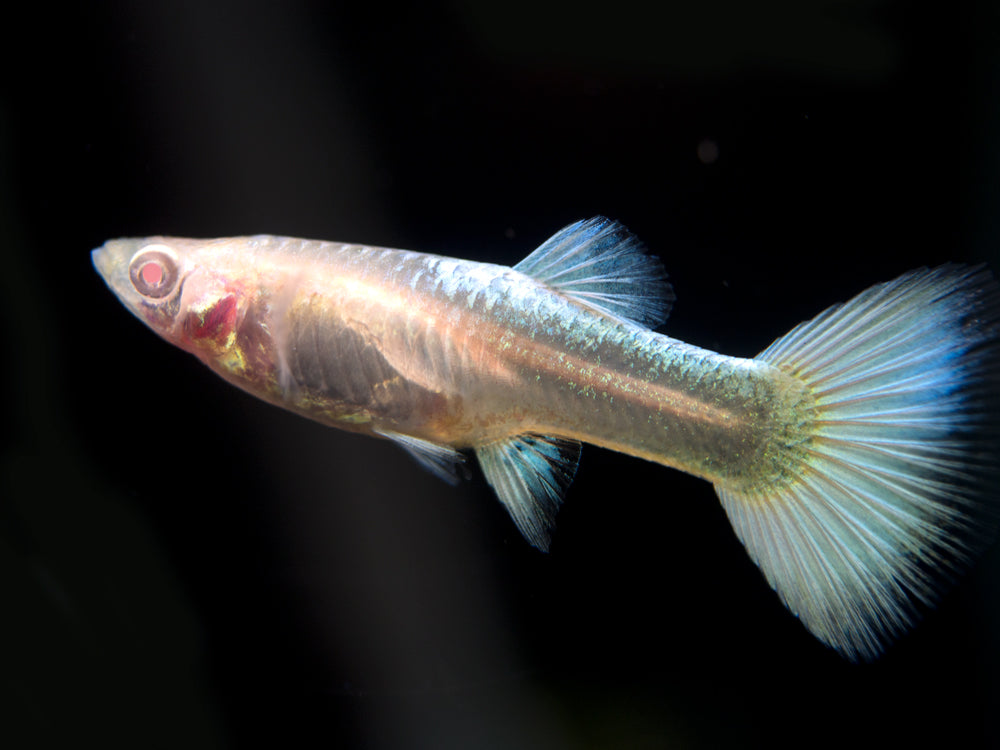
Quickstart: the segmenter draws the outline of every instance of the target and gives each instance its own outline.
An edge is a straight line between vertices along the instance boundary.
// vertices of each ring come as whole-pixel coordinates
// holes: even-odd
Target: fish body
[[[662,268],[622,226],[601,218],[565,227],[514,268],[393,249],[265,236],[194,240],[160,237],[111,241],[93,252],[94,265],[126,306],[166,340],[194,354],[225,379],[260,398],[329,425],[395,440],[436,473],[450,479],[464,449],[475,452],[487,478],[531,544],[547,549],[556,511],[576,468],[582,441],[677,468],[712,481],[741,540],[784,601],[817,636],[851,658],[873,658],[939,590],[944,571],[963,561],[978,539],[990,469],[982,460],[982,426],[992,413],[985,393],[996,377],[999,291],[988,271],[955,266],[919,271],[881,285],[799,327],[754,359],[734,358],[689,345],[653,331],[666,317],[674,297]]]

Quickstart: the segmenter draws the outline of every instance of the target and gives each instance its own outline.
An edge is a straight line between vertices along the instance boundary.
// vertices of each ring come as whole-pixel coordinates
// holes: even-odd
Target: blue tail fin
[[[717,490],[739,538],[787,607],[821,640],[851,659],[872,660],[937,598],[952,577],[992,535],[997,497],[998,375],[1000,371],[1000,288],[987,269],[951,265],[911,272],[891,282],[871,288],[845,304],[831,308],[778,340],[757,357],[804,382],[815,399],[809,417],[808,437],[795,475],[778,485],[738,491]]]

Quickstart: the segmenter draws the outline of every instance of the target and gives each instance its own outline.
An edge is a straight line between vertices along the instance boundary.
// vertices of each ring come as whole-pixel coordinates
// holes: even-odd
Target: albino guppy
[[[739,538],[785,604],[815,636],[850,659],[873,659],[935,599],[948,579],[988,537],[996,476],[992,454],[1000,333],[1000,288],[986,269],[952,265],[910,272],[800,325],[752,360],[723,356],[652,332],[667,316],[674,296],[662,268],[620,224],[598,217],[564,228],[513,268],[392,249],[266,236],[200,240],[161,237],[112,240],[92,252],[94,264],[110,288],[130,310],[164,339],[194,354],[228,381],[269,402],[332,426],[385,437],[400,444],[435,472],[450,479],[463,449],[473,449],[487,479],[528,541],[545,550],[558,506],[575,472],[582,441],[688,471],[712,482]]]

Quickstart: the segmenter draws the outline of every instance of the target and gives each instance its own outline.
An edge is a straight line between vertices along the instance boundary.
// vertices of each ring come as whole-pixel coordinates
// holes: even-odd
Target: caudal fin
[[[852,660],[872,660],[926,608],[991,535],[997,501],[998,374],[1000,370],[1000,288],[987,269],[952,265],[914,271],[875,287],[797,327],[757,357],[804,382],[816,400],[795,475],[778,486],[736,491],[718,488],[718,494],[740,540],[785,604],[815,636]]]

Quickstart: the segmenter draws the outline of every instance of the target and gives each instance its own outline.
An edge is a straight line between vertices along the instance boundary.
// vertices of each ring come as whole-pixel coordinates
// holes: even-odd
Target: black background
[[[931,743],[966,748],[1000,743],[1000,550],[992,549],[922,624],[873,665],[851,665],[818,643],[785,611],[736,541],[709,484],[651,464],[587,447],[548,556],[528,548],[479,475],[453,489],[426,474],[392,445],[323,428],[246,397],[152,335],[117,303],[90,266],[89,250],[114,236],[275,233],[401,247],[511,264],[569,221],[601,213],[623,221],[664,259],[679,298],[666,333],[728,354],[751,356],[802,319],[912,267],[949,261],[1000,261],[1000,36],[995,3],[813,2],[591,3],[431,2],[407,8],[378,4],[218,2],[48,4],[6,24],[0,123],[0,298],[4,349],[0,517],[0,744],[6,747],[61,747],[99,742],[103,747],[632,748]],[[698,154],[708,141],[719,150],[710,164]]]

